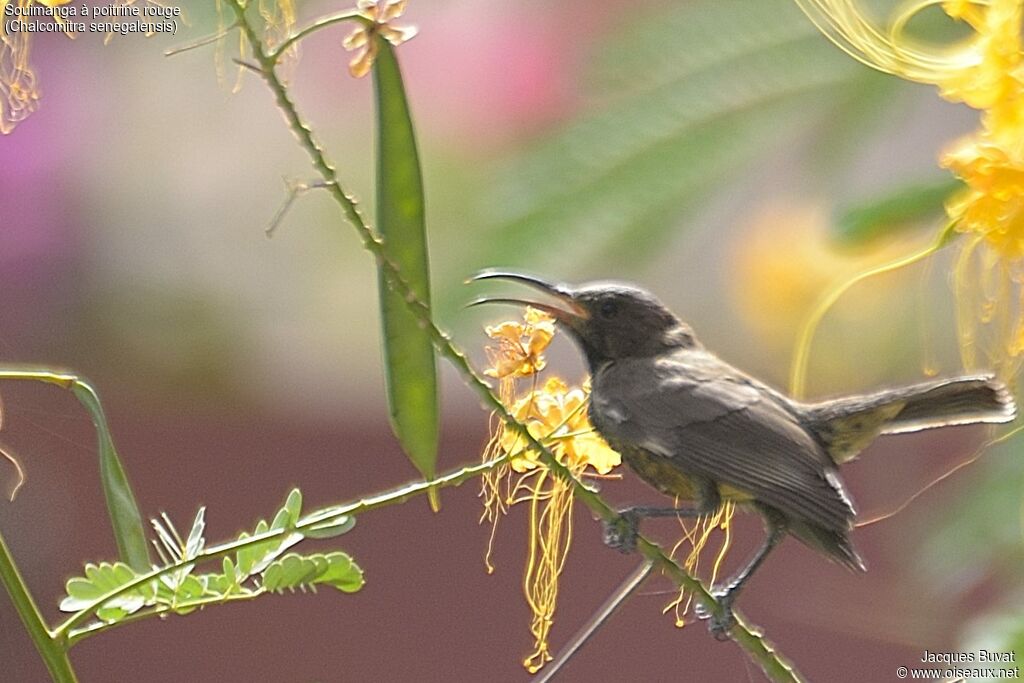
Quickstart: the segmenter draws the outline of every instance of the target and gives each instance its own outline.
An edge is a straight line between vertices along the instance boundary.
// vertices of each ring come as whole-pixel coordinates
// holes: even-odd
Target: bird
[[[760,513],[766,528],[765,541],[737,574],[711,592],[722,608],[717,616],[702,612],[716,638],[726,639],[735,619],[732,606],[741,589],[787,534],[853,571],[866,571],[866,564],[850,539],[856,511],[838,468],[853,459],[879,436],[957,425],[1011,422],[1016,416],[1016,403],[1005,384],[990,374],[981,373],[927,381],[868,393],[812,402],[798,401],[722,360],[699,342],[692,329],[651,293],[627,282],[597,281],[574,285],[550,282],[533,274],[493,268],[476,274],[472,280],[508,280],[524,284],[549,296],[554,303],[509,297],[484,296],[470,303],[527,305],[549,313],[583,351],[590,373],[589,419],[594,428],[640,478],[664,494],[691,503],[683,507],[624,507],[614,522],[605,524],[605,543],[627,553],[634,549],[640,519],[661,516],[693,517],[715,513],[726,500]]]

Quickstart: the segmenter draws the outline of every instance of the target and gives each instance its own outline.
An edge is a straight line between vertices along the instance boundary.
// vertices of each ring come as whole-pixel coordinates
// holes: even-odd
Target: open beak
[[[466,307],[492,303],[499,303],[529,306],[550,314],[558,321],[571,326],[575,322],[588,319],[589,313],[575,301],[575,297],[570,289],[562,285],[553,284],[535,276],[517,272],[488,269],[473,276],[469,281],[476,281],[494,279],[510,280],[523,283],[553,297],[556,301],[557,305],[509,297],[481,297],[470,302]]]

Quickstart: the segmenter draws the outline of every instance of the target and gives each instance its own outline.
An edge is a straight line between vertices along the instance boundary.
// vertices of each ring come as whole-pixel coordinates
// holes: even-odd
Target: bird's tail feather
[[[808,421],[837,463],[853,457],[879,434],[905,433],[946,426],[982,423],[1005,423],[1013,420],[1017,412],[1014,400],[1006,385],[989,374],[930,381],[869,394],[842,398],[807,406]]]
[[[899,433],[952,425],[980,423],[1005,423],[1013,420],[1017,413],[1015,402],[1006,385],[990,376],[973,376],[925,383],[894,391],[891,401],[905,402],[900,411],[883,426],[883,433]]]
[[[835,561],[853,571],[866,571],[867,567],[865,562],[853,546],[846,532],[833,529],[829,529],[809,523],[790,523],[789,532],[809,547],[824,553]]]

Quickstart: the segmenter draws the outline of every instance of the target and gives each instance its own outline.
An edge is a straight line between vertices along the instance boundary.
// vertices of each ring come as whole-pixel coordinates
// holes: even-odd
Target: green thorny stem
[[[6,587],[14,607],[18,613],[29,635],[45,664],[53,680],[59,683],[74,683],[77,679],[67,654],[67,641],[51,632],[29,591],[1,534],[0,535],[0,579]]]
[[[300,145],[308,154],[315,170],[323,177],[326,187],[360,237],[364,247],[373,255],[389,283],[406,302],[412,314],[424,325],[440,355],[454,367],[487,407],[494,411],[507,426],[519,434],[530,448],[536,450],[547,467],[572,485],[575,497],[580,500],[601,520],[613,522],[618,513],[594,491],[580,482],[504,406],[487,383],[473,368],[464,353],[453,344],[450,337],[433,322],[429,307],[416,296],[389,255],[385,242],[375,234],[359,212],[357,201],[341,187],[335,169],[316,140],[311,129],[300,116],[276,70],[276,59],[280,52],[269,53],[245,13],[245,0],[228,0],[248,41],[257,64],[256,69],[274,94],[277,104]],[[736,615],[737,621],[729,634],[763,670],[770,680],[796,682],[804,679],[773,647],[760,632],[747,625],[740,615]],[[712,615],[723,616],[723,608],[703,585],[666,554],[663,549],[643,536],[637,536],[637,551],[667,574],[678,585],[691,592]],[[292,40],[286,39],[285,44],[295,44]]]

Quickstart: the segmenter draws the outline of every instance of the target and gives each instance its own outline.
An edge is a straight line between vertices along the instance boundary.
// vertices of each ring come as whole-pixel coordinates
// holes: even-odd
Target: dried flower
[[[378,36],[396,47],[414,37],[419,30],[415,27],[398,27],[390,25],[391,21],[399,17],[405,10],[407,0],[359,0],[357,5],[361,16],[370,23],[358,26],[344,41],[343,45],[346,50],[357,52],[349,64],[349,71],[353,77],[360,78],[368,74],[373,65],[379,50]]]
[[[10,134],[17,124],[26,118],[37,109],[40,97],[36,76],[29,61],[32,33],[24,31],[8,32],[8,20],[7,7],[12,4],[17,10],[16,16],[28,18],[31,6],[36,5],[51,8],[67,4],[72,0],[0,0],[0,16],[5,18],[0,24],[0,134]],[[60,16],[55,14],[55,20],[61,21]]]

